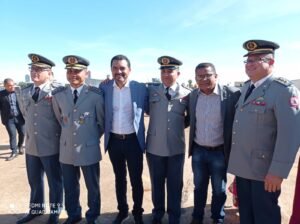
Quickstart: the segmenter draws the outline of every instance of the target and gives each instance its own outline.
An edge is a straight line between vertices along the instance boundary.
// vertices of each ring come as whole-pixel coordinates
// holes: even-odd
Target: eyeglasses
[[[195,76],[195,79],[198,80],[210,79],[210,78],[215,74],[211,73],[210,74],[198,75]]]
[[[44,71],[48,71],[51,69],[47,68],[33,67],[29,67],[30,74],[31,73],[40,73]]]
[[[249,59],[244,61],[244,64],[250,64],[262,62],[267,62],[271,59],[269,58],[258,58],[256,59]]]

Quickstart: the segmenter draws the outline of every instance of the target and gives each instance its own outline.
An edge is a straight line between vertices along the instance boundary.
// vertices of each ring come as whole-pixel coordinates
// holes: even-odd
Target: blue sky
[[[91,63],[90,68],[93,78],[103,79],[110,73],[110,59],[117,54],[124,54],[128,56],[132,64],[131,78],[140,81],[150,81],[152,77],[160,77],[158,68],[157,57],[164,55],[171,55],[183,61],[179,82],[185,82],[189,79],[194,80],[194,67],[201,62],[211,62],[215,64],[221,83],[231,83],[235,81],[247,81],[243,63],[245,51],[242,47],[243,42],[249,39],[265,39],[277,42],[280,46],[276,53],[276,75],[292,79],[300,78],[299,56],[300,52],[300,0],[212,0],[208,1],[200,0],[153,0],[149,1],[137,0],[87,0],[83,1],[73,0],[53,0],[49,1],[37,0],[0,0],[0,25],[1,31],[0,40],[0,81],[9,76],[18,81],[24,81],[24,75],[28,73],[28,53],[36,53],[44,55],[55,62],[54,72],[56,79],[62,82],[66,81],[62,57],[69,54],[76,54],[89,59]]]

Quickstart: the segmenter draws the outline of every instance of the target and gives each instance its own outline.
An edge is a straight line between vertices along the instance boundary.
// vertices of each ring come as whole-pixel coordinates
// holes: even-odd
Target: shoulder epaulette
[[[285,86],[289,86],[293,84],[288,80],[282,77],[277,77],[273,80]]]
[[[22,87],[22,90],[29,88],[33,88],[31,87],[35,84],[31,83],[29,84],[25,85],[27,86]]]
[[[67,89],[65,88],[67,87],[61,86],[60,86],[56,88],[52,91],[52,95],[54,95]]]
[[[92,86],[88,86],[88,90],[94,92],[98,94],[101,94],[102,93],[100,89],[98,87]]]
[[[147,87],[158,86],[162,83],[156,82],[146,82],[148,83],[144,83]]]
[[[250,79],[246,81],[245,80],[244,85],[251,81]]]
[[[52,81],[50,85],[51,85],[52,88],[57,88],[61,86],[63,86],[63,84],[58,82],[54,80],[55,81]]]
[[[161,85],[149,85],[148,88],[149,93],[157,93],[158,94],[160,86]]]

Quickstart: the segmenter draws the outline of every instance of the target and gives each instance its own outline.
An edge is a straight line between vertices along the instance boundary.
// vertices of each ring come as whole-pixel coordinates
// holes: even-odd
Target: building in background
[[[27,74],[25,76],[25,82],[28,83],[31,81],[30,76],[31,75]]]

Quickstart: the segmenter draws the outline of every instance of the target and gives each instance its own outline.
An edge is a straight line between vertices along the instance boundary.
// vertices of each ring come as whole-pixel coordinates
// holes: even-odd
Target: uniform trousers
[[[281,191],[271,192],[267,192],[264,187],[264,182],[260,181],[247,179],[237,176],[236,178],[237,190],[237,194],[239,202],[240,224],[281,224],[281,219],[280,208],[278,204],[278,199]]]
[[[50,214],[56,215],[60,214],[62,208],[63,198],[63,189],[61,169],[59,161],[59,155],[57,154],[49,156],[40,157],[26,154],[26,163],[27,173],[29,184],[31,189],[30,198],[30,214],[43,214],[46,208],[44,196],[44,174],[46,174],[48,182],[49,190]]]
[[[69,220],[75,219],[81,216],[81,210],[82,210],[79,199],[80,195],[80,187],[79,183],[80,177],[80,168],[82,172],[84,177],[87,190],[88,205],[89,209],[86,211],[85,216],[88,222],[91,222],[96,220],[100,214],[101,201],[100,194],[100,187],[99,183],[100,175],[100,167],[99,162],[91,165],[83,166],[76,166],[68,164],[61,163],[62,171],[63,175],[63,179],[65,194],[65,205]]]
[[[110,160],[112,164],[115,177],[116,199],[117,197],[118,208],[119,212],[123,214],[127,214],[129,209],[127,201],[127,181],[127,177],[126,163],[128,170],[131,184],[132,188],[132,195],[134,203],[132,213],[135,216],[141,216],[144,210],[143,210],[142,206],[144,189],[143,188],[142,176],[143,166],[143,152],[141,149],[136,135],[128,135],[130,136],[123,139],[117,137],[111,134],[109,139],[108,150]]]
[[[183,175],[184,157],[184,153],[172,156],[158,156],[147,152],[147,159],[150,175],[151,181],[153,209],[152,212],[153,220],[160,221],[164,215],[165,211],[165,184],[167,191],[167,211],[170,224],[180,224],[181,208],[181,203],[183,183]]]

